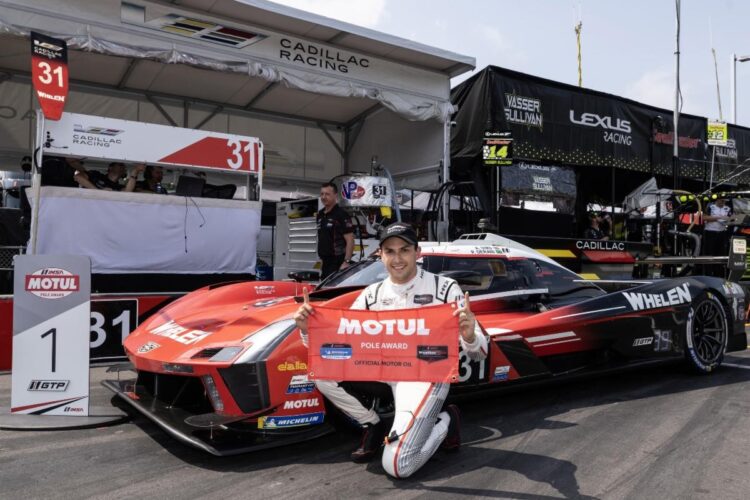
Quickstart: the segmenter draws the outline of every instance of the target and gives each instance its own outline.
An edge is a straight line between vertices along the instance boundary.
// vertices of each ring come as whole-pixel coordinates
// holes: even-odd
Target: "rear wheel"
[[[697,371],[703,373],[710,373],[720,366],[723,360],[727,345],[729,326],[726,310],[723,304],[717,296],[710,292],[706,292],[697,298],[691,307],[688,318],[685,335],[685,354],[688,364]]]

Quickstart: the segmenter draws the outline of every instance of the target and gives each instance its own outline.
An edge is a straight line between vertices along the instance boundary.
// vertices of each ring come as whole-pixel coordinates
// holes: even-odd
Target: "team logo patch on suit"
[[[413,299],[414,304],[430,304],[434,301],[434,296],[431,294],[425,294],[421,295],[415,295]]]

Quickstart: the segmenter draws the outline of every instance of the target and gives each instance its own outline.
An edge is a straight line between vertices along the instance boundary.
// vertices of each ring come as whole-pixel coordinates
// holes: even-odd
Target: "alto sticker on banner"
[[[311,380],[384,381],[456,382],[458,378],[459,334],[457,317],[453,316],[455,304],[444,304],[436,306],[389,311],[368,311],[315,307],[316,313],[309,318],[309,376]]]

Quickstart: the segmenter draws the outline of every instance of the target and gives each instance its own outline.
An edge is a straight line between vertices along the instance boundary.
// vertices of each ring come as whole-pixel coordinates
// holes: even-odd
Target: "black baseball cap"
[[[398,222],[392,224],[381,230],[380,235],[380,246],[387,239],[393,237],[397,237],[413,245],[418,245],[418,239],[415,230],[408,224]]]

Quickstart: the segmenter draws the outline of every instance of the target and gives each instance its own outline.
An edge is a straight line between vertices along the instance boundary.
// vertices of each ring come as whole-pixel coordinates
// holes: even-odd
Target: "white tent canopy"
[[[65,0],[0,0],[0,89],[6,98],[0,97],[0,135],[6,151],[29,151],[31,139],[27,116],[33,100],[29,89],[30,59],[28,33],[32,30],[67,40],[72,92],[66,109],[70,111],[258,136],[266,145],[268,179],[317,182],[347,171],[360,170],[374,154],[395,173],[422,169],[429,165],[440,165],[445,173],[448,167],[446,122],[452,110],[449,98],[449,79],[474,68],[474,59],[264,1],[254,0],[184,0],[168,4],[138,0]],[[389,135],[387,131],[408,129],[409,121],[422,121],[411,137]]]

